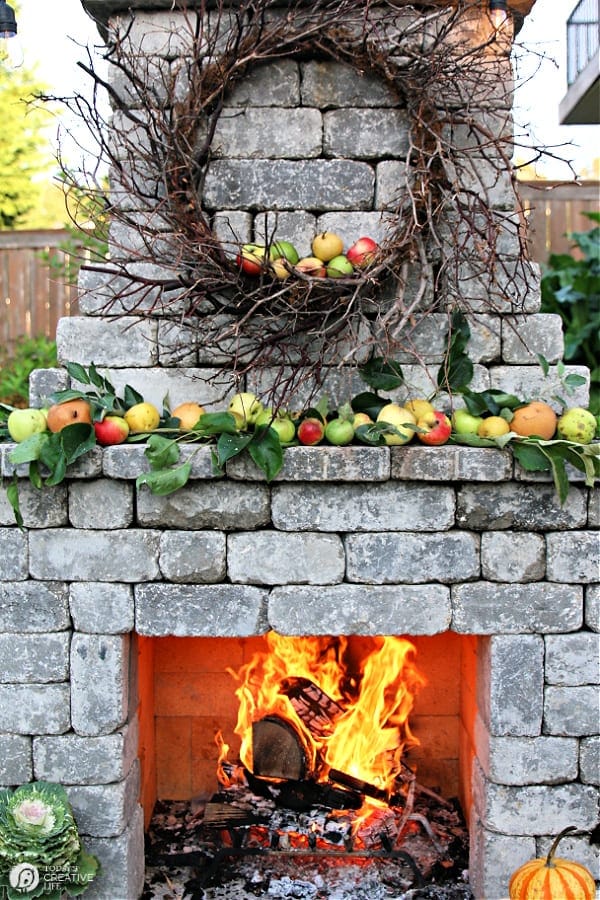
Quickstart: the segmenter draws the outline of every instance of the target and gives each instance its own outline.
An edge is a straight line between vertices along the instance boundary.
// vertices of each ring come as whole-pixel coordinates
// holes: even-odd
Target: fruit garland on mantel
[[[507,184],[514,138],[505,123],[510,107],[510,33],[497,33],[479,0],[459,0],[450,7],[414,5],[407,0],[286,2],[282,12],[272,0],[242,0],[231,9],[224,0],[216,0],[207,15],[182,7],[190,54],[161,66],[160,59],[144,56],[130,39],[126,17],[114,18],[125,33],[108,32],[107,60],[118,75],[119,89],[107,85],[92,63],[80,64],[99,88],[108,90],[114,115],[106,124],[100,106],[79,96],[56,98],[84,120],[112,174],[110,197],[103,191],[112,225],[110,258],[85,263],[107,280],[105,314],[172,317],[185,334],[170,351],[174,359],[199,345],[217,360],[207,379],[217,382],[225,372],[238,385],[249,372],[274,371],[270,402],[282,407],[301,381],[311,379],[317,393],[329,366],[356,365],[371,355],[394,359],[400,349],[423,361],[412,334],[434,310],[450,317],[449,307],[458,302],[466,313],[470,306],[459,286],[467,268],[471,285],[478,279],[485,285],[477,313],[506,311],[509,293],[514,313],[524,310],[529,287],[525,245],[514,212],[520,205],[515,193],[513,211],[494,209],[491,189],[480,179],[481,160],[491,171],[490,183]],[[407,113],[408,148],[402,160],[406,183],[382,214],[388,230],[367,265],[317,272],[297,266],[276,249],[290,237],[271,228],[255,276],[247,274],[244,252],[230,253],[214,232],[213,212],[203,205],[203,187],[213,158],[216,127],[232,89],[257,67],[280,59],[336,61],[381,79]],[[118,224],[134,236],[135,253],[118,245]],[[520,250],[508,261],[497,249],[507,239]],[[98,187],[86,172],[70,176],[80,186],[85,177],[90,190]],[[473,137],[468,150],[455,135],[462,130]],[[459,172],[468,171],[469,186],[462,185]],[[489,106],[490,92],[497,106],[496,119]],[[121,190],[128,203],[118,202]]]
[[[136,486],[146,485],[154,494],[167,495],[183,487],[191,477],[193,456],[203,447],[210,446],[214,475],[224,475],[227,461],[241,454],[248,454],[270,483],[281,470],[288,447],[329,445],[342,448],[354,443],[372,446],[403,446],[415,438],[425,449],[451,443],[477,447],[509,449],[525,471],[551,472],[560,503],[565,503],[569,490],[568,464],[583,473],[586,486],[593,487],[600,474],[600,423],[588,409],[569,406],[567,397],[557,397],[563,408],[560,418],[549,404],[539,400],[524,400],[495,388],[476,393],[469,386],[474,369],[465,349],[470,335],[465,319],[455,315],[453,339],[438,372],[437,390],[428,398],[416,397],[400,405],[385,394],[404,384],[401,367],[382,358],[373,359],[360,370],[368,389],[331,411],[325,396],[314,406],[293,414],[267,407],[251,392],[237,392],[223,411],[207,412],[197,400],[189,400],[172,409],[165,398],[162,412],[129,385],[119,397],[110,380],[93,365],[66,364],[71,380],[83,386],[54,393],[49,409],[14,409],[0,404],[0,439],[17,443],[7,456],[14,467],[27,463],[30,482],[38,488],[60,484],[67,475],[67,467],[94,448],[144,441],[144,452],[150,471],[138,474]],[[19,504],[18,476],[16,470],[6,490],[18,524],[23,525]],[[438,406],[449,383],[463,403],[446,412]],[[563,392],[568,395],[581,384],[582,376],[563,373]],[[540,357],[541,366],[547,373],[547,361]]]

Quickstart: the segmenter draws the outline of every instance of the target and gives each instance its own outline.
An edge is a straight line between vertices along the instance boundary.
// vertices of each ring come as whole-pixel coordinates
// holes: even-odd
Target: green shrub
[[[57,366],[56,343],[43,335],[35,337],[20,336],[11,348],[0,348],[0,403],[23,408],[28,407],[29,389],[29,375],[34,369],[43,368],[51,368]]]
[[[541,285],[542,291],[542,311],[560,315],[562,319],[565,345],[564,358],[566,362],[588,366],[591,374],[590,391],[590,408],[597,417],[600,413],[600,225],[585,232],[575,232],[570,235],[575,247],[579,248],[582,258],[578,259],[569,254],[551,254],[544,269]],[[600,213],[589,212],[585,215],[596,223],[600,223]]]

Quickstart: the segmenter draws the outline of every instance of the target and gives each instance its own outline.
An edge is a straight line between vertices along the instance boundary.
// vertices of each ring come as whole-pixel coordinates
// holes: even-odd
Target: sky
[[[600,155],[600,126],[558,126],[558,104],[566,92],[566,21],[577,0],[538,0],[518,37],[518,88],[516,93],[515,116],[517,134],[531,134],[533,143],[557,148],[555,152],[562,159],[572,159],[578,175],[591,170],[593,159]],[[87,45],[100,44],[99,36],[93,21],[85,14],[78,0],[21,0],[18,25],[27,65],[36,64],[40,77],[51,87],[51,93],[70,94],[75,86],[81,91],[83,74],[76,66],[77,60],[85,56],[79,44]],[[569,179],[573,176],[567,166],[562,163],[547,159],[537,164],[538,172],[546,178]],[[537,53],[543,53],[550,58],[539,65]],[[525,54],[520,45],[525,45],[531,52]]]

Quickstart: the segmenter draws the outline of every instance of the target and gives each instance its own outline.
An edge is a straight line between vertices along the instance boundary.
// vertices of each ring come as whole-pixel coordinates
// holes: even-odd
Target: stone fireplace
[[[100,858],[104,871],[87,896],[115,900],[135,900],[143,890],[145,827],[157,798],[186,798],[209,789],[216,770],[215,730],[232,731],[236,713],[235,685],[226,669],[237,669],[272,630],[283,635],[403,636],[413,641],[428,684],[417,698],[411,726],[422,743],[413,756],[422,783],[459,797],[470,829],[470,885],[477,899],[506,897],[509,874],[521,863],[547,850],[552,836],[570,824],[578,829],[561,847],[598,875],[598,855],[587,834],[598,820],[598,714],[600,595],[598,583],[598,496],[575,471],[566,503],[559,504],[550,476],[523,471],[508,450],[457,446],[425,447],[290,447],[272,483],[245,455],[228,461],[223,477],[214,473],[209,446],[195,453],[190,481],[173,495],[157,496],[134,482],[149,467],[142,444],[95,448],[70,467],[65,483],[39,491],[27,483],[25,466],[18,469],[25,530],[18,530],[4,492],[0,498],[0,671],[0,784],[11,786],[37,778],[65,784],[87,847]],[[280,202],[287,236],[299,240],[342,219],[348,234],[378,229],[385,200],[397,187],[398,161],[405,151],[400,118],[378,83],[329,62],[281,60],[256,76],[270,106],[312,110],[308,119],[285,132],[286,153],[302,168],[309,125],[317,117],[319,91],[327,86],[327,113],[344,107],[346,122],[332,153],[345,181],[367,157],[371,184],[368,204],[353,196],[336,215],[312,200],[307,211],[294,196]],[[159,406],[167,392],[172,407],[190,398],[216,409],[236,386],[207,383],[216,362],[195,342],[184,357],[172,353],[182,327],[180,314],[145,316],[105,310],[112,280],[98,271],[81,274],[80,315],[60,321],[58,341],[60,360],[102,367],[119,391],[128,383]],[[551,400],[560,389],[561,329],[558,317],[539,314],[539,271],[528,263],[528,289],[514,276],[503,313],[477,312],[477,297],[471,297],[470,345],[476,384]],[[222,239],[250,240],[256,233],[254,198],[237,197],[228,180],[243,185],[244,147],[254,147],[251,163],[277,182],[278,163],[269,158],[264,119],[255,109],[245,132],[223,126],[220,172],[206,187]],[[407,384],[392,393],[397,399],[427,391],[446,339],[446,315],[426,317],[418,337],[419,355],[402,358]],[[183,32],[181,14],[149,0],[133,16],[132,32],[150,59],[172,59],[163,47]],[[65,369],[34,372],[31,384],[33,406],[70,383]],[[335,405],[362,388],[354,369],[330,372],[325,389]],[[84,4],[110,24],[130,16],[118,0],[97,0]],[[112,252],[138,258],[131,236],[120,226],[111,232]],[[497,210],[506,214],[508,173],[493,189]],[[3,477],[13,474],[9,446],[0,446]],[[253,110],[243,83],[233,108]],[[517,230],[504,247],[507,260],[518,257]],[[243,386],[260,391],[269,377],[263,372]],[[587,403],[586,385],[571,398],[573,405]],[[552,365],[546,378],[536,362],[539,353]],[[387,146],[379,159],[368,141]]]

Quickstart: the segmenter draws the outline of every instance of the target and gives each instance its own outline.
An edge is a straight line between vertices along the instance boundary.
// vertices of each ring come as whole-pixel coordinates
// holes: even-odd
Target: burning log
[[[335,722],[344,712],[343,708],[323,691],[318,685],[306,678],[298,677],[291,677],[284,680],[281,685],[281,692],[288,697],[297,715],[313,736],[319,738],[325,738],[332,734]]]
[[[309,780],[301,780],[295,781],[287,780],[275,782],[267,781],[247,772],[246,776],[250,789],[257,794],[274,800],[276,804],[298,812],[307,811],[316,806],[322,806],[330,809],[343,810],[359,810],[363,803],[363,797],[357,792],[338,787],[327,782],[320,782]]]
[[[309,760],[300,735],[291,723],[277,716],[268,716],[252,723],[252,741],[253,771],[254,775],[263,777],[289,779],[298,781],[310,774]]]

